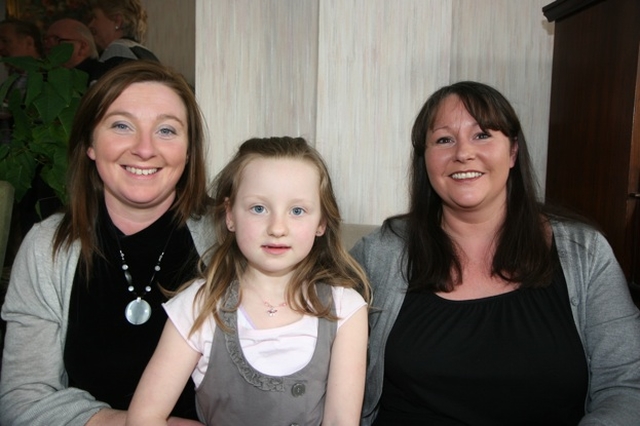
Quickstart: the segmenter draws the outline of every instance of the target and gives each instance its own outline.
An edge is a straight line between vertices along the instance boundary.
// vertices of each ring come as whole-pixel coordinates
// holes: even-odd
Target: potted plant
[[[40,177],[55,193],[62,203],[66,199],[65,180],[67,165],[67,147],[72,124],[79,102],[87,87],[88,74],[75,69],[68,69],[61,66],[72,56],[73,44],[63,43],[53,48],[47,57],[40,59],[25,57],[4,58],[0,60],[24,71],[27,77],[26,91],[22,92],[11,88],[19,74],[14,72],[0,87],[0,99],[4,99],[3,110],[12,116],[13,122],[10,141],[0,145],[0,180],[5,180],[11,183],[15,190],[15,201],[19,202],[31,186],[36,177]]]

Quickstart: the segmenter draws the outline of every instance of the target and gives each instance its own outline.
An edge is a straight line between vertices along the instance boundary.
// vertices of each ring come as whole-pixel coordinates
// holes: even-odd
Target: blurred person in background
[[[30,56],[36,58],[40,58],[43,54],[43,49],[40,32],[38,28],[35,24],[25,21],[10,18],[0,22],[0,56],[4,58],[9,57]]]
[[[35,24],[28,22],[10,18],[0,22],[0,57],[4,58],[13,57],[27,57],[40,58],[43,54],[43,48],[41,40],[41,34],[38,28]],[[5,106],[7,99],[3,99],[2,111],[0,111],[0,144],[10,142],[13,123],[12,117]],[[7,91],[7,98],[15,88],[20,91],[23,97],[26,89],[27,77],[25,72],[16,68],[9,64],[5,63],[5,66],[9,75],[18,74],[18,76]]]
[[[88,25],[93,34],[96,45],[102,52],[99,59],[109,69],[125,61],[140,59],[159,61],[157,57],[147,48],[143,44],[147,28],[147,12],[138,0],[91,0],[92,18]]]
[[[70,18],[62,18],[52,23],[47,30],[43,40],[44,48],[47,56],[52,48],[62,43],[69,43],[73,45],[74,49],[71,58],[63,65],[67,68],[74,68],[86,72],[89,76],[89,83],[93,82],[99,78],[103,73],[105,68],[103,64],[98,61],[98,51],[92,34],[88,27],[81,22]]]

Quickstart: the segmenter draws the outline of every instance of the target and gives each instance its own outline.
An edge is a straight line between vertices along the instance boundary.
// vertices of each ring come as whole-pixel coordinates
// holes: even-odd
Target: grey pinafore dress
[[[263,425],[267,426],[318,425],[322,422],[332,343],[337,332],[337,322],[324,319],[318,320],[318,334],[314,352],[308,364],[299,371],[287,376],[279,377],[265,375],[256,370],[248,363],[241,348],[237,330],[237,313],[235,309],[223,313],[222,320],[232,332],[226,333],[217,327],[214,334],[208,367],[203,380],[196,391],[196,404],[200,421],[208,425],[225,426]],[[318,294],[323,303],[331,303],[334,316],[335,310],[330,286],[321,284],[317,286]],[[228,290],[225,306],[231,308],[237,305],[238,295],[238,287],[236,283]]]

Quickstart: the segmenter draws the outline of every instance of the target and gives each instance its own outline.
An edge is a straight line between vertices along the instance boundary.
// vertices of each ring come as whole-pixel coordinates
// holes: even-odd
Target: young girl
[[[366,360],[368,282],[364,273],[341,245],[339,232],[341,219],[326,166],[320,156],[303,138],[248,139],[215,180],[215,220],[217,243],[204,278],[190,285],[164,305],[169,317],[159,344],[142,377],[131,404],[127,420],[128,425],[164,424],[190,373],[196,385],[197,410],[201,421],[211,425],[357,425],[360,419]]]

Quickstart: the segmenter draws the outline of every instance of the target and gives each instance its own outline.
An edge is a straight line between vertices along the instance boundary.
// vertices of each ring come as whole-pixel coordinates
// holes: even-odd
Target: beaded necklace
[[[129,270],[129,266],[126,262],[125,256],[120,244],[119,238],[116,236],[118,248],[122,263],[121,267],[127,284],[127,290],[136,297],[126,305],[124,314],[127,321],[133,325],[140,325],[146,323],[149,319],[151,315],[151,307],[144,297],[151,291],[156,275],[161,269],[161,263],[175,227],[171,231],[154,267],[154,271],[148,284],[144,287],[144,291],[141,295],[137,292],[133,283],[133,278]]]

